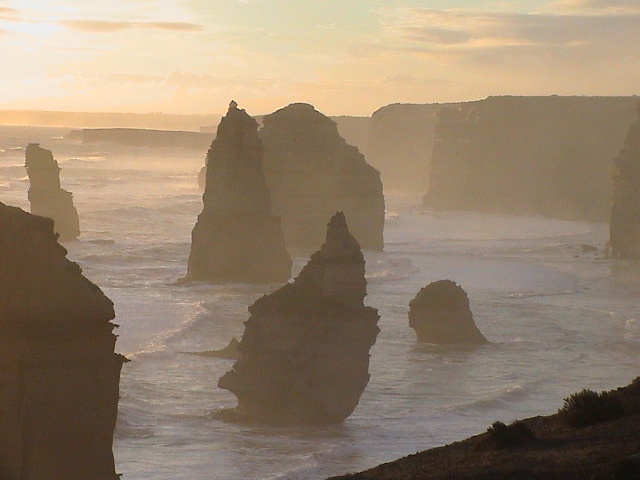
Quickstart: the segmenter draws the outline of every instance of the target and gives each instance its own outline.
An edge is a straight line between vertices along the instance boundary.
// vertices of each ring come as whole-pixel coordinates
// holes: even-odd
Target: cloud
[[[168,86],[189,89],[213,90],[234,88],[241,87],[247,87],[264,90],[273,90],[278,84],[282,83],[282,79],[272,78],[259,78],[261,77],[250,78],[241,76],[229,75],[195,74],[197,73],[174,71],[166,77],[165,82]]]
[[[18,20],[17,16],[19,12],[16,9],[8,7],[0,7],[0,19],[3,20]]]
[[[197,24],[185,22],[132,22],[116,21],[94,20],[64,20],[57,23],[63,26],[72,29],[80,31],[96,33],[109,33],[132,29],[151,29],[168,31],[195,32],[203,30],[202,26]]]
[[[95,83],[99,82],[120,84],[125,83],[143,84],[158,83],[163,83],[166,77],[158,75],[140,74],[120,73],[112,72],[102,73],[81,72],[73,74],[63,73],[48,74],[48,78],[55,79],[62,79],[69,82],[84,83]]]
[[[617,45],[623,48],[637,48],[637,40],[640,29],[640,13],[627,15],[607,14],[592,15],[580,14],[524,13],[461,10],[437,10],[422,8],[411,8],[386,12],[382,19],[389,43],[395,48],[414,51],[462,53],[472,53],[484,50],[515,49],[519,51],[556,48],[579,48],[587,46]],[[582,3],[603,3],[598,0],[564,0]]]
[[[617,14],[640,13],[640,2],[637,0],[557,0],[547,5],[543,10],[554,12],[560,14],[574,14],[578,13],[585,14]]]

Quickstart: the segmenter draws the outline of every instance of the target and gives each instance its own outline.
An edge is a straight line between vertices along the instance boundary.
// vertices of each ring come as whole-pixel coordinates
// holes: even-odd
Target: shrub
[[[478,450],[489,450],[516,447],[530,443],[536,440],[536,438],[532,431],[521,421],[517,421],[507,426],[502,422],[496,421],[487,429],[488,435],[485,441],[481,442],[478,446]]]
[[[603,392],[599,394],[594,391],[585,389],[580,392],[575,393],[564,400],[564,406],[558,411],[563,422],[567,425],[575,428],[579,428],[619,418],[625,414],[623,405],[617,396],[612,392]]]

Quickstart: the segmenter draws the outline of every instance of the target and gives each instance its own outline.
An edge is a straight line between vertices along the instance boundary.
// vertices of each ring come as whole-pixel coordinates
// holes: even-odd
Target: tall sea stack
[[[379,317],[376,309],[364,306],[363,300],[366,295],[365,262],[359,244],[349,232],[344,215],[338,212],[329,222],[326,234],[326,241],[310,260],[293,283],[288,283],[276,291],[259,299],[249,307],[250,317],[245,324],[245,332],[238,347],[240,357],[231,370],[219,379],[218,386],[234,393],[238,399],[237,414],[245,420],[278,424],[329,424],[342,422],[353,412],[369,379],[369,349],[375,343],[378,332],[377,322]]]
[[[624,145],[614,163],[614,169],[612,181],[612,206],[610,224],[610,238],[611,252],[614,257],[640,259],[640,104],[638,104],[638,119],[630,128]]]
[[[114,353],[116,338],[112,331],[116,326],[110,322],[115,316],[112,303],[99,288],[84,277],[78,265],[66,259],[66,250],[57,243],[53,219],[28,214],[21,209],[0,204],[0,477],[4,480],[116,480],[112,444],[117,412],[120,370],[125,358]]]
[[[26,148],[25,164],[30,182],[30,188],[28,194],[32,214],[48,217],[54,219],[54,229],[59,235],[60,241],[75,240],[80,234],[78,213],[73,204],[72,194],[61,188],[59,175],[60,169],[51,151],[42,148],[36,143],[30,143]]]
[[[274,212],[282,217],[284,233],[289,248],[301,249],[305,254],[312,252],[323,241],[325,220],[337,211],[344,211],[350,222],[350,228],[364,249],[382,250],[385,206],[380,172],[368,164],[356,147],[347,144],[339,134],[336,123],[307,104],[296,102],[263,118],[263,126],[259,134],[264,146],[264,160],[266,180],[272,191]]]
[[[279,217],[272,215],[270,193],[266,185],[262,166],[263,146],[257,135],[258,123],[232,101],[226,115],[220,122],[216,136],[208,152],[206,161],[207,167],[206,185],[203,197],[204,207],[192,232],[192,243],[188,266],[187,278],[193,280],[203,280],[216,283],[229,281],[255,283],[284,282],[291,276],[291,259],[286,248]]]

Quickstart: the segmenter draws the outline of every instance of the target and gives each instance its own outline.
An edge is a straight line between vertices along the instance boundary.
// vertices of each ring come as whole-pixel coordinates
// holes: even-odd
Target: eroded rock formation
[[[272,215],[270,193],[265,182],[262,164],[263,146],[257,135],[258,123],[243,110],[237,108],[237,104],[232,101],[226,116],[220,122],[216,138],[212,143],[207,156],[207,168],[206,186],[203,198],[204,207],[192,232],[192,243],[187,275],[188,279],[215,282],[233,281],[255,283],[281,282],[290,279],[292,262],[286,248],[279,217]]]
[[[60,169],[50,150],[42,149],[37,143],[31,143],[26,148],[25,164],[30,182],[29,197],[31,214],[48,217],[54,219],[54,229],[59,235],[60,241],[76,240],[80,234],[78,213],[73,204],[73,197],[71,193],[61,188],[59,175]]]
[[[116,480],[112,444],[117,412],[120,370],[125,358],[114,353],[116,336],[112,334],[114,313],[113,304],[98,287],[84,277],[78,265],[66,259],[66,250],[56,242],[52,219],[28,214],[20,209],[0,204],[0,477],[4,480],[85,480],[89,479]]]
[[[640,259],[640,104],[638,104],[638,119],[630,128],[624,145],[614,162],[614,166],[612,182],[613,189],[612,194],[613,203],[611,212],[610,227],[610,240],[611,252],[614,257]]]
[[[376,309],[364,306],[363,300],[366,295],[365,264],[359,244],[349,232],[344,215],[339,213],[332,217],[326,232],[326,241],[320,250],[315,253],[296,279],[278,290],[257,300],[249,309],[251,315],[238,348],[241,356],[232,369],[220,378],[218,385],[234,393],[238,399],[237,413],[246,420],[281,424],[325,424],[341,422],[351,414],[368,382],[369,349],[375,342],[378,331],[377,322],[379,317]]]
[[[494,97],[440,109],[433,154],[429,189],[425,198],[425,206],[446,210],[467,210],[526,215],[541,215],[554,218],[606,222],[610,212],[611,161],[618,154],[629,125],[634,121],[637,98],[631,97]]]
[[[474,323],[467,294],[458,284],[449,280],[442,280],[431,283],[422,289],[410,303],[409,318],[410,327],[415,330],[419,341],[440,344],[479,344],[488,343],[487,339],[483,336]]]
[[[266,179],[272,193],[274,212],[282,217],[284,232],[288,247],[310,252],[323,241],[325,220],[337,211],[344,211],[350,222],[350,228],[364,249],[382,250],[383,246],[384,202],[380,173],[367,163],[356,147],[347,144],[339,135],[335,122],[307,104],[298,103],[290,105],[264,117],[260,135],[265,149],[264,162]]]

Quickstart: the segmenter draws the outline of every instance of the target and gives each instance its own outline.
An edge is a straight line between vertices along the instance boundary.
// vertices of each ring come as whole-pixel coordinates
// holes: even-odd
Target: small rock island
[[[214,283],[231,282],[264,283],[282,282],[290,279],[292,262],[286,247],[279,217],[272,214],[270,192],[265,182],[262,164],[263,146],[257,134],[258,123],[232,101],[226,115],[220,122],[216,136],[207,154],[206,188],[203,197],[204,207],[192,232],[192,242],[187,275],[187,280],[201,280]]]
[[[80,233],[78,212],[73,204],[73,194],[61,188],[59,175],[60,169],[50,150],[43,149],[36,143],[31,143],[26,146],[25,164],[30,182],[29,197],[31,214],[48,217],[54,219],[54,229],[59,235],[60,241],[68,241],[77,239]]]
[[[240,357],[231,370],[220,378],[218,386],[235,394],[238,399],[235,415],[240,420],[276,424],[328,424],[341,423],[353,412],[369,380],[369,349],[377,340],[379,315],[376,309],[364,306],[363,300],[366,295],[365,261],[359,244],[349,231],[344,214],[340,212],[333,216],[328,225],[325,244],[310,259],[293,283],[288,283],[276,291],[259,299],[249,307],[250,317],[245,323],[245,332],[238,347]]]
[[[410,325],[416,332],[419,341],[437,344],[481,344],[489,343],[476,326],[470,309],[468,296],[461,286],[451,280],[439,280],[424,287],[410,303],[409,318]]]

